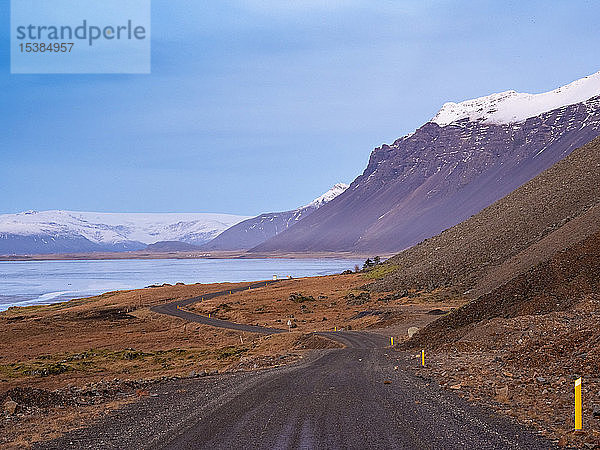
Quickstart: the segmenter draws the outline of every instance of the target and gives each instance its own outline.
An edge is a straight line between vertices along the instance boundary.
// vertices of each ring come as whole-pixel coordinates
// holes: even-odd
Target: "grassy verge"
[[[161,351],[141,351],[133,349],[116,350],[94,349],[79,353],[47,355],[41,356],[33,360],[0,365],[0,375],[4,380],[34,377],[48,377],[69,372],[100,373],[105,372],[127,374],[139,371],[159,371],[189,367],[197,367],[209,362],[217,360],[223,362],[232,361],[250,350],[246,347],[238,346],[226,346],[221,348],[205,349],[173,349]]]

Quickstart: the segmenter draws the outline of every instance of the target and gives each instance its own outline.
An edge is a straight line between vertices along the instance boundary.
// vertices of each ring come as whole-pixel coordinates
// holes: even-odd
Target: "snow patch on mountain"
[[[476,121],[493,124],[505,124],[521,122],[531,117],[539,116],[540,114],[570,105],[583,102],[593,97],[600,95],[600,71],[552,91],[538,94],[520,93],[512,90],[464,101],[459,103],[450,102],[445,104],[431,121],[443,127],[461,120]]]
[[[318,208],[324,204],[329,202],[342,193],[347,189],[348,189],[349,185],[342,183],[337,183],[330,189],[322,195],[318,197],[308,204],[303,207],[298,209],[303,209],[309,207],[314,207]]]

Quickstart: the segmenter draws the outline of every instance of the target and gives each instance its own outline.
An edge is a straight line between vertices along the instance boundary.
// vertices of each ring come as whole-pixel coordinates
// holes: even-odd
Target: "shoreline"
[[[43,289],[19,289],[0,293],[0,308],[0,312],[15,308],[33,306],[49,305],[101,295],[111,292],[128,291],[161,286],[188,285],[212,283],[231,283],[250,282],[258,280],[270,280],[275,276],[279,279],[299,279],[340,273],[362,263],[360,258],[349,259],[333,257],[327,258],[305,258],[285,259],[282,255],[278,258],[255,259],[235,258],[220,259],[212,258],[192,259],[188,258],[170,259],[166,258],[150,259],[123,258],[117,259],[61,259],[0,261],[0,265],[4,265],[7,280],[15,279],[16,275],[28,265],[36,276],[33,285],[47,286]],[[96,287],[98,264],[109,269],[126,267],[129,275],[124,277],[115,272],[115,276],[100,279],[102,285]],[[47,281],[44,274],[68,272],[74,270],[75,275],[67,280],[53,276]],[[147,272],[147,266],[159,268],[150,275]],[[52,267],[60,266],[58,271]],[[76,269],[69,269],[72,265]]]
[[[156,252],[136,251],[134,252],[109,252],[87,253],[44,254],[24,255],[0,255],[0,262],[46,261],[75,261],[98,260],[148,260],[171,259],[350,259],[356,259],[371,258],[376,255],[368,254],[359,254],[347,252],[290,253],[265,253],[257,254],[240,251],[216,252]],[[385,258],[392,256],[392,254],[388,255],[381,254],[380,257]]]

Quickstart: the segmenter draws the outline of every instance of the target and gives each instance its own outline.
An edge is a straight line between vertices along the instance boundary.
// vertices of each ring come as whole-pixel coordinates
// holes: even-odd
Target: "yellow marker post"
[[[392,337],[390,337],[391,345],[392,347],[394,344],[394,338]]]
[[[334,331],[337,331],[337,327],[334,327]]]
[[[582,430],[582,379],[580,376],[575,382],[575,431],[579,431]]]
[[[425,353],[424,348],[421,352],[421,359],[422,365],[424,368],[425,364]]]

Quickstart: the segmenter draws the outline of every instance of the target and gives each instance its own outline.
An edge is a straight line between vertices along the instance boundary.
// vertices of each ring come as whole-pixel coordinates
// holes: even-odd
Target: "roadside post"
[[[391,346],[394,346],[394,338],[392,337],[390,337]]]
[[[582,379],[580,376],[575,382],[575,431],[582,431]]]
[[[425,351],[423,348],[421,351],[421,363],[424,368],[425,365]]]
[[[291,327],[292,323],[290,319],[288,319],[287,323],[289,330],[290,333],[291,331]]]

